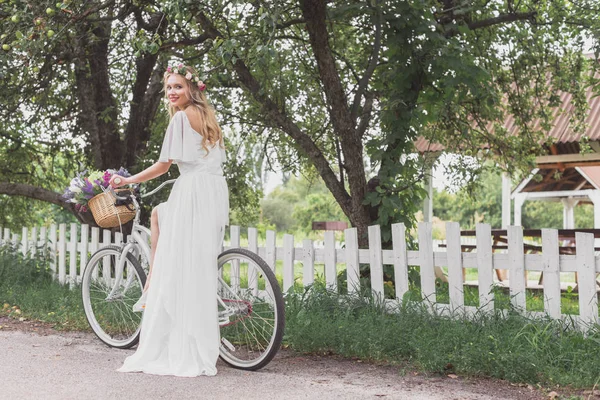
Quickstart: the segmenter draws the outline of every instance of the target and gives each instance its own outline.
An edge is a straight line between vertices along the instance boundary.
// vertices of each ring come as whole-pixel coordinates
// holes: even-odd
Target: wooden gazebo
[[[589,107],[585,132],[575,132],[571,124],[571,115],[575,109],[571,94],[560,92],[561,105],[555,109],[552,127],[546,134],[546,138],[552,138],[552,144],[547,147],[547,155],[536,157],[536,168],[511,191],[511,177],[507,174],[503,175],[502,194],[502,229],[510,225],[511,207],[511,199],[514,199],[514,225],[521,225],[521,215],[523,203],[528,200],[560,201],[563,205],[563,228],[574,229],[574,206],[581,202],[591,202],[594,206],[594,228],[600,228],[600,99],[590,86],[586,94]],[[420,137],[415,143],[417,150],[422,154],[440,152],[444,150],[443,146],[431,143]],[[432,197],[431,178],[425,183],[430,197],[425,201],[423,211],[425,220],[430,221],[432,217]],[[508,135],[519,135],[519,130],[513,116],[509,115],[504,123],[504,128],[508,131]],[[581,153],[580,142],[585,138],[592,152]],[[532,129],[542,129],[539,121]]]

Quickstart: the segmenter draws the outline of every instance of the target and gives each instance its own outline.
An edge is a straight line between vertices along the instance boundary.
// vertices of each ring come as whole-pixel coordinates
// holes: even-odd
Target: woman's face
[[[190,101],[188,94],[188,89],[186,79],[182,75],[173,73],[168,77],[165,89],[168,100],[170,105],[178,108],[183,109]]]

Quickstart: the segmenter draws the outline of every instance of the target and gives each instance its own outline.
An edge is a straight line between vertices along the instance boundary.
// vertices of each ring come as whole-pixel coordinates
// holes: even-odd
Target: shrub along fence
[[[510,226],[507,231],[508,249],[498,251],[493,249],[490,225],[477,224],[475,249],[469,252],[462,252],[460,226],[451,222],[446,225],[446,248],[434,250],[431,223],[420,223],[418,227],[418,250],[407,249],[406,230],[403,224],[393,224],[392,229],[392,249],[383,249],[379,225],[368,228],[369,249],[359,249],[356,228],[345,229],[344,247],[336,246],[334,232],[324,232],[324,247],[318,247],[310,240],[304,240],[301,247],[296,247],[293,235],[284,234],[282,246],[277,245],[275,231],[266,231],[266,241],[260,245],[256,228],[247,228],[246,247],[264,258],[269,265],[281,275],[284,291],[293,290],[295,284],[310,285],[321,278],[328,287],[338,291],[338,275],[345,270],[348,293],[355,293],[362,284],[368,283],[373,294],[384,299],[384,265],[392,268],[394,297],[402,300],[413,282],[409,282],[409,270],[418,271],[417,286],[423,299],[431,311],[447,315],[456,315],[495,310],[495,289],[499,286],[507,287],[513,309],[534,317],[548,316],[554,319],[569,319],[582,329],[599,324],[597,275],[600,271],[600,258],[595,255],[593,234],[576,232],[576,255],[560,255],[558,230],[542,229],[541,254],[526,254],[522,227]],[[21,235],[0,228],[0,245],[9,243],[20,248],[24,254],[42,252],[51,257],[52,272],[60,283],[73,285],[79,281],[90,254],[103,246],[122,243],[122,235],[84,225],[71,224],[68,237],[66,224],[30,229],[23,227]],[[561,273],[577,273],[578,305],[579,314],[564,314],[561,309]],[[543,292],[543,312],[526,311],[527,274],[530,270],[544,273],[540,288]],[[479,307],[465,305],[464,268],[476,269]],[[224,248],[240,247],[242,240],[240,227],[231,225],[229,242]],[[447,280],[448,304],[436,301],[440,288],[440,278]],[[499,283],[495,276],[496,269],[508,270],[510,280]],[[368,279],[361,279],[361,269],[364,278],[365,270]],[[360,268],[368,263],[369,269]],[[441,266],[447,271],[443,276]]]

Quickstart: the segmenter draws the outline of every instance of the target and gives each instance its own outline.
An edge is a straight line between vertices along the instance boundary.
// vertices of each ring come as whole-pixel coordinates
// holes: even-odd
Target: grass
[[[304,352],[335,353],[344,356],[400,364],[408,362],[425,371],[444,374],[451,373],[478,376],[486,376],[520,382],[588,388],[593,387],[600,379],[600,330],[596,327],[586,335],[568,328],[564,323],[548,320],[529,320],[515,312],[503,317],[501,313],[481,314],[471,318],[446,318],[430,314],[420,302],[398,303],[396,313],[387,313],[383,304],[368,296],[343,296],[316,286],[301,294],[287,296],[287,323],[286,342],[295,350]]]
[[[396,303],[395,313],[389,313],[383,303],[370,296],[344,295],[326,290],[320,277],[313,286],[306,289],[297,287],[286,296],[286,329],[284,341],[288,347],[300,352],[338,354],[342,356],[405,366],[433,373],[493,377],[521,383],[577,388],[592,388],[600,384],[600,328],[596,326],[586,334],[572,329],[565,322],[546,320],[530,320],[510,310],[510,299],[499,292],[496,296],[501,309],[509,311],[477,315],[471,318],[461,317],[449,318],[430,314],[421,302],[409,299],[419,299],[418,290],[414,288],[402,303]],[[72,290],[53,281],[46,269],[47,263],[44,259],[24,257],[13,249],[0,247],[0,306],[4,305],[0,314],[18,318],[34,319],[54,323],[58,329],[73,330],[90,330],[82,309],[80,289]],[[477,292],[470,289],[465,292],[466,301],[477,301]],[[438,289],[438,300],[443,300],[444,289],[441,285]],[[541,300],[531,295],[532,308]]]
[[[23,257],[20,253],[9,247],[0,247],[0,315],[6,315],[16,318],[25,318],[39,320],[55,324],[57,329],[74,330],[83,330],[89,328],[83,311],[81,300],[81,291],[76,289],[71,290],[68,286],[60,285],[53,280],[48,270],[48,261],[42,258]]]

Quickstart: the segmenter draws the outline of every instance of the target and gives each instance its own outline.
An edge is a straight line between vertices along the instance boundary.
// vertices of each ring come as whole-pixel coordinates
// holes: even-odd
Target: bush
[[[30,254],[24,255],[13,246],[9,245],[0,246],[0,287],[21,286],[27,286],[50,282],[52,279],[47,258],[37,256],[32,258]]]

